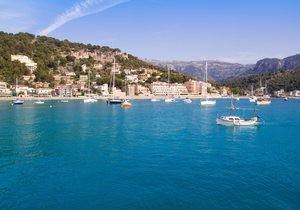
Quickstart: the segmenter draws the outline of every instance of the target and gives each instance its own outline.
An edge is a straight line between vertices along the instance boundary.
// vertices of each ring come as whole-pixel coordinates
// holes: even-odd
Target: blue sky
[[[166,60],[187,60],[217,59],[231,62],[252,63],[264,57],[283,57],[300,53],[300,0],[294,0],[41,0],[0,0],[0,30],[8,32],[24,31],[36,34],[43,33],[57,38],[75,41],[116,47],[143,58]]]

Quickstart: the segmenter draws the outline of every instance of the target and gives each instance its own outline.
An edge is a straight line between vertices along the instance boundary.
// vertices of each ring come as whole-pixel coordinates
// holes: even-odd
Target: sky
[[[12,0],[0,0],[0,31],[11,32],[27,32],[39,35],[46,35],[61,39],[68,39],[72,41],[95,44],[117,48],[142,58],[162,60],[178,60],[185,61],[209,59],[247,64],[254,63],[258,60],[267,57],[276,57],[281,58],[300,53],[300,0]]]

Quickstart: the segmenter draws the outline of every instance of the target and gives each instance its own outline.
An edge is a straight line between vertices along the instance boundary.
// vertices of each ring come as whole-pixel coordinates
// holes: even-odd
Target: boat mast
[[[112,96],[114,100],[114,96],[115,82],[115,74],[116,64],[115,59],[114,57],[113,70],[113,79],[112,92]]]
[[[208,69],[208,65],[206,60],[205,62],[205,78],[206,92],[205,100],[207,101],[208,100],[207,97],[208,92],[207,91],[207,85],[208,87],[207,83],[207,80],[208,76],[207,78]]]

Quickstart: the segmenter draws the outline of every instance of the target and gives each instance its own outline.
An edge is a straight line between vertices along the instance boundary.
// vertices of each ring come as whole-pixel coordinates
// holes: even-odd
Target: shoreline
[[[88,97],[81,96],[79,97],[26,97],[22,98],[14,97],[0,97],[0,101],[11,101],[17,99],[17,98],[26,101],[31,101],[42,100],[46,101],[53,100],[59,101],[57,100],[83,100]],[[158,99],[163,100],[167,98],[166,96],[127,96],[126,99],[133,100],[145,100]],[[205,97],[206,96],[196,95],[190,95],[188,96],[180,96],[175,98],[178,99],[183,99],[187,98],[194,99],[204,99]],[[232,97],[228,96],[223,97],[221,96],[209,96],[209,98],[214,99],[229,99]],[[96,96],[95,99],[101,100],[105,100],[109,99],[109,97],[105,96]],[[241,96],[238,98],[243,99],[247,99],[250,97],[246,96]],[[288,97],[291,99],[300,99],[300,97]],[[126,98],[122,98],[120,99],[124,99]]]

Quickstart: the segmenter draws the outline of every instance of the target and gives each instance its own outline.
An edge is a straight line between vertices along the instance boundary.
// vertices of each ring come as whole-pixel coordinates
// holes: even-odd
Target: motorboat
[[[19,99],[15,99],[17,100],[13,100],[12,104],[15,105],[23,105],[24,103],[24,101]]]
[[[216,119],[216,121],[218,125],[231,126],[253,126],[258,125],[259,121],[258,122],[258,117],[253,117],[249,119],[240,118],[240,117],[232,115],[233,116],[229,115],[230,116],[222,116]]]
[[[152,102],[156,102],[160,101],[160,100],[156,98],[152,98],[151,101]]]
[[[86,98],[85,100],[84,98],[84,103],[94,103],[98,101],[97,99],[91,98]]]
[[[185,103],[189,103],[188,104],[192,103],[192,100],[188,98],[186,98],[182,101]]]
[[[205,99],[207,100],[203,100],[200,102],[201,106],[213,106],[217,103],[216,102],[215,100],[211,100]]]
[[[258,98],[256,102],[257,105],[267,105],[271,104],[271,100],[268,98],[262,97],[264,98]]]
[[[121,104],[121,107],[127,109],[125,108],[130,108],[132,105],[129,100],[125,99]]]
[[[66,100],[61,100],[61,103],[68,103],[70,101]]]
[[[254,103],[257,101],[257,97],[253,96],[249,98],[249,102]]]
[[[107,103],[112,104],[122,104],[123,101],[121,99],[115,98],[110,98],[112,99],[108,99],[107,102]]]
[[[288,101],[288,97],[286,97],[285,96],[284,101]]]
[[[172,103],[176,101],[174,98],[166,98],[164,101],[167,103]]]
[[[40,105],[40,104],[44,104],[44,101],[39,100],[33,103],[37,104]]]

